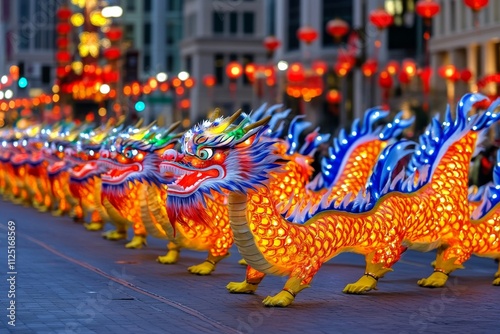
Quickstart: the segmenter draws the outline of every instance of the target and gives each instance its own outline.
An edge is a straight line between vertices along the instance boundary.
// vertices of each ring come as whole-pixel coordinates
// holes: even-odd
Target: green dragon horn
[[[264,125],[268,123],[272,117],[273,116],[268,116],[254,123],[247,125],[244,129],[245,133],[248,133],[249,131],[262,125]]]

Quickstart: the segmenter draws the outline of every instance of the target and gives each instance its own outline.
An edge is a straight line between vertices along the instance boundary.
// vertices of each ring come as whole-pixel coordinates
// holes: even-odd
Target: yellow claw
[[[265,298],[262,302],[265,306],[270,307],[286,307],[291,304],[294,300],[295,298],[289,292],[285,291],[280,292],[274,296],[269,296]]]
[[[139,235],[135,235],[130,242],[125,245],[126,248],[131,249],[141,249],[142,247],[147,245],[146,238],[145,236]]]
[[[215,264],[205,261],[203,263],[189,267],[188,270],[190,273],[200,275],[208,275],[215,270]]]
[[[96,222],[92,222],[92,223],[85,224],[85,228],[89,231],[99,231],[103,229],[103,224],[101,223]]]
[[[374,289],[376,289],[377,284],[377,280],[374,278],[370,276],[366,275],[363,275],[359,280],[354,283],[349,284],[343,289],[343,293],[350,294],[362,294]]]
[[[247,266],[248,265],[245,259],[240,259],[238,262],[238,264],[245,266]]]
[[[500,286],[500,277],[497,277],[493,280],[492,285],[496,286]]]
[[[102,236],[104,239],[116,241],[117,240],[127,239],[127,235],[126,232],[121,232],[116,230],[112,230],[102,234]]]
[[[179,253],[181,253],[177,250],[169,250],[166,255],[162,256],[158,256],[157,261],[158,262],[162,264],[174,264],[178,262],[179,258]]]
[[[240,293],[251,294],[255,292],[257,290],[258,286],[257,284],[251,284],[246,282],[246,280],[242,282],[230,282],[226,287],[227,290],[231,293]]]
[[[435,272],[428,277],[429,278],[424,278],[418,281],[417,284],[422,287],[427,287],[432,288],[443,287],[446,283],[448,279],[448,275],[445,274],[441,272]]]

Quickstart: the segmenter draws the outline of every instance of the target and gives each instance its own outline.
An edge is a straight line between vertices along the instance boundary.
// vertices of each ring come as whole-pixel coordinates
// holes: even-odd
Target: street
[[[346,284],[356,281],[364,271],[364,258],[354,254],[342,254],[323,266],[313,281],[311,288],[302,291],[289,308],[267,308],[261,305],[263,298],[281,291],[285,278],[266,276],[255,295],[231,295],[225,289],[227,282],[244,280],[245,268],[236,263],[240,258],[235,247],[229,258],[222,261],[212,275],[204,277],[189,274],[186,267],[203,261],[207,254],[182,250],[180,263],[173,265],[159,265],[154,258],[166,253],[166,241],[149,238],[147,247],[140,250],[124,249],[125,241],[112,242],[102,239],[99,233],[87,231],[67,217],[57,217],[0,200],[0,278],[0,303],[2,328],[14,333],[325,333],[497,333],[500,323],[498,315],[500,288],[490,285],[498,266],[493,260],[474,257],[466,263],[466,269],[453,273],[444,289],[425,289],[417,286],[417,280],[430,274],[434,253],[406,252],[394,271],[379,282],[379,290],[360,296],[343,294],[342,290]],[[9,221],[15,222],[15,275],[9,274],[7,248]],[[15,301],[14,321],[10,318],[9,303]],[[15,277],[14,286],[6,280]],[[15,297],[7,297],[14,288]]]

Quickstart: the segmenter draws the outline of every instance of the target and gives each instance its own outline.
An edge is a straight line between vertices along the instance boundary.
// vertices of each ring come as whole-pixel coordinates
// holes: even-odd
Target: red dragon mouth
[[[142,172],[142,164],[134,163],[130,165],[123,165],[119,164],[109,161],[100,161],[109,171],[102,175],[102,182],[110,184],[118,184],[122,182],[126,179],[129,174],[136,172]]]
[[[97,163],[95,162],[89,162],[79,165],[73,167],[71,171],[71,176],[79,179],[83,178],[91,172],[95,170],[97,167]]]
[[[162,162],[160,165],[160,172],[165,175],[172,176],[175,178],[174,182],[168,184],[168,191],[169,195],[186,195],[192,193],[198,189],[202,183],[210,179],[220,179],[224,172],[220,166],[213,166],[203,169],[192,169],[186,166],[170,163]]]

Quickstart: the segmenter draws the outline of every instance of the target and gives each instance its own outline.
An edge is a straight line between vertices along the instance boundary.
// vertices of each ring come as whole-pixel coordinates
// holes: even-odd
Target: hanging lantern
[[[440,9],[440,4],[432,0],[420,0],[416,2],[415,10],[417,14],[425,19],[430,19],[439,13]]]
[[[412,59],[405,59],[404,61],[403,59],[402,66],[403,72],[405,72],[411,80],[411,78],[417,73],[416,64]]]
[[[118,59],[121,55],[121,51],[119,47],[111,47],[104,50],[103,54],[105,58],[109,61]]]
[[[57,10],[56,15],[60,21],[67,21],[71,16],[72,15],[72,11],[67,7],[63,6]]]
[[[468,69],[463,69],[460,73],[460,79],[465,82],[469,82],[471,80],[472,76],[472,72]]]
[[[363,65],[362,63],[361,69],[364,76],[369,77],[376,73],[378,65],[377,61],[374,59],[368,59]]]
[[[119,41],[122,37],[123,33],[121,28],[117,27],[111,27],[105,34],[108,39],[112,42],[114,42]]]
[[[207,87],[210,88],[214,86],[215,86],[216,82],[216,78],[215,76],[211,74],[208,74],[204,76],[202,82],[203,80],[203,84]]]
[[[425,67],[419,71],[419,76],[421,80],[423,88],[423,92],[425,93],[429,93],[430,91],[430,80],[432,73],[432,69],[429,67]]]
[[[352,67],[349,64],[349,63],[336,62],[334,65],[334,70],[336,74],[340,77],[343,77],[347,75],[350,71]]]
[[[392,87],[393,83],[392,77],[391,76],[388,72],[384,70],[379,75],[378,82],[379,86],[385,89],[388,89]]]
[[[56,32],[60,35],[64,35],[68,34],[71,30],[71,24],[70,24],[66,22],[61,22],[56,25]]]
[[[487,0],[464,0],[465,5],[472,9],[474,12],[478,12],[479,11],[486,6],[487,6],[489,1]]]
[[[60,37],[56,39],[56,44],[59,49],[67,49],[69,45],[69,39],[65,37]]]
[[[388,13],[388,12],[381,8],[380,9],[376,9],[371,11],[369,15],[369,19],[372,24],[376,26],[379,30],[382,30],[392,25],[393,21],[393,16]]]
[[[243,73],[243,69],[241,64],[235,61],[231,61],[226,67],[226,73],[228,77],[232,80],[235,80],[239,78]]]
[[[65,66],[58,66],[56,69],[56,75],[59,79],[60,78],[64,77],[67,73]]]
[[[318,34],[316,30],[312,27],[308,26],[300,27],[297,31],[297,38],[301,41],[307,43],[305,44],[310,44],[316,40],[318,36]]]
[[[271,55],[281,44],[280,40],[274,36],[268,36],[264,38],[263,43],[264,46],[268,51]]]
[[[251,63],[250,63],[246,65],[244,71],[247,78],[250,82],[254,82],[255,78],[256,68],[255,64]]]
[[[337,18],[331,20],[327,22],[326,29],[327,33],[333,36],[336,41],[339,41],[349,32],[350,28],[347,22],[341,19]]]
[[[58,51],[56,54],[56,60],[60,63],[69,63],[71,60],[71,54],[69,51],[63,50],[65,51]]]
[[[327,102],[331,104],[337,104],[341,102],[342,98],[341,93],[336,89],[332,89],[327,92],[326,97]]]
[[[328,69],[328,67],[327,63],[323,61],[317,60],[312,63],[312,68],[313,70],[316,74],[321,76],[325,74]]]
[[[390,73],[388,74],[394,75],[398,73],[400,69],[400,67],[399,62],[395,60],[392,60],[388,62],[386,66],[386,70]]]
[[[444,65],[439,68],[438,73],[442,78],[449,80],[456,80],[457,76],[457,74],[460,75],[455,66],[453,65]]]
[[[288,71],[287,72],[287,77],[288,81],[298,82],[303,81],[305,77],[304,68],[302,64],[300,63],[292,63],[289,67]]]

